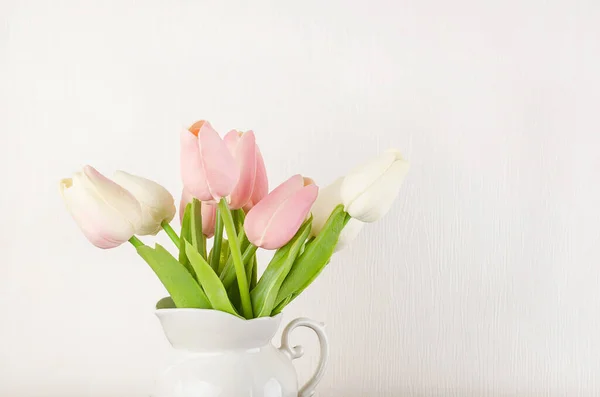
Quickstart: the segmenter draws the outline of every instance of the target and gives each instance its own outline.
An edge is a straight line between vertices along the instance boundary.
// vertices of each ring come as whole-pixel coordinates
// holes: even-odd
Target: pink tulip
[[[248,239],[255,245],[267,249],[276,249],[282,247],[294,236],[309,213],[312,205],[317,198],[318,188],[309,178],[304,178],[299,174],[293,176],[276,188],[253,207],[246,216],[244,226]]]
[[[240,133],[234,129],[225,135],[224,140],[230,152],[234,157],[240,172],[240,176],[236,186],[229,197],[229,205],[231,209],[238,209],[243,207],[251,198],[255,182],[256,172],[256,149],[255,136],[253,132],[249,131],[245,133]]]
[[[214,234],[216,218],[216,212],[217,206],[213,204],[206,202],[202,202],[201,205],[202,227],[203,234],[208,238],[211,238]],[[184,188],[182,192],[180,203],[179,212],[180,222],[184,221],[183,220],[184,213],[188,203],[192,202],[193,196]]]
[[[189,129],[181,132],[181,170],[184,187],[195,197],[202,201],[218,202],[223,197],[229,196],[236,186],[239,178],[239,170],[232,155],[229,151],[226,144],[212,127],[208,121],[201,120],[193,124]]]

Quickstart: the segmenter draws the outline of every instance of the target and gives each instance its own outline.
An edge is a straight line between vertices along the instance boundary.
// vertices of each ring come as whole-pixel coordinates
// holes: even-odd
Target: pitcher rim
[[[225,317],[229,317],[243,322],[256,322],[261,321],[276,320],[282,317],[283,313],[279,313],[274,316],[265,317],[261,317],[249,319],[242,318],[226,312],[214,309],[194,308],[161,308],[159,309],[155,308],[154,311],[157,316],[163,313],[194,312],[201,312],[214,313],[216,315],[221,315]],[[221,313],[217,314],[216,313]]]

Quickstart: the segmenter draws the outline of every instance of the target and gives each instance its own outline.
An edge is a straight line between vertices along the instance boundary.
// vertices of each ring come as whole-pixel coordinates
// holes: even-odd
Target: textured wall
[[[110,174],[115,167],[152,177],[178,193],[178,129],[198,118],[209,118],[221,132],[233,127],[256,130],[274,185],[297,171],[326,184],[361,160],[393,145],[401,149],[414,165],[401,194],[387,218],[366,228],[353,247],[339,254],[317,282],[286,312],[286,320],[302,314],[326,322],[333,345],[331,362],[320,396],[595,396],[600,394],[600,284],[600,119],[600,7],[598,1],[450,1],[256,2],[144,1],[18,1],[0,1],[1,260],[0,271],[0,396],[97,397],[144,396],[169,349],[151,307],[165,293],[153,274],[129,247],[103,252],[90,246],[71,222],[58,196],[57,181],[87,162]],[[298,340],[307,343],[308,356],[297,363],[304,379],[316,361],[315,340],[299,331]]]

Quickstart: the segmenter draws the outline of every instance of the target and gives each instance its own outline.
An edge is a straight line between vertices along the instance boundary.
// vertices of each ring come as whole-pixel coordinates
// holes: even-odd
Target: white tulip
[[[378,156],[349,173],[344,179],[341,186],[340,194],[346,210],[352,217],[363,222],[375,222],[387,213],[396,197],[409,168],[409,164],[401,155],[399,151],[391,149]]]
[[[319,190],[318,196],[311,210],[313,221],[311,231],[311,236],[315,236],[319,234],[335,207],[342,204],[340,193],[340,188],[342,184],[343,178],[339,178],[335,181],[326,187]],[[363,227],[364,223],[352,218],[351,218],[342,231],[339,237],[338,242],[335,248],[335,252],[342,250],[352,241],[353,241]]]
[[[141,222],[141,210],[140,205],[133,195],[117,184],[105,177],[91,166],[85,166],[82,171],[75,173],[73,177],[64,179],[60,183],[60,191],[67,208],[76,222],[90,242],[100,248],[106,249],[116,247],[129,240],[135,233]]]
[[[175,215],[176,209],[173,196],[162,186],[153,181],[121,171],[117,171],[113,176],[113,180],[132,194],[141,205],[142,220],[136,232],[137,235],[155,235],[162,229],[161,222],[169,223]]]

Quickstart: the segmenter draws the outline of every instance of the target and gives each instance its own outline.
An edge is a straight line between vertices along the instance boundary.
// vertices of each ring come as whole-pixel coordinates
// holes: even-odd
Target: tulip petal
[[[296,174],[281,184],[250,210],[246,216],[244,224],[247,235],[250,241],[259,241],[270,220],[270,218],[281,204],[292,195],[303,187],[303,178],[300,174]]]
[[[262,155],[258,146],[256,146],[256,173],[254,186],[250,201],[252,207],[262,200],[268,193],[268,178],[264,161]]]
[[[155,182],[151,180],[119,170],[114,173],[112,179],[113,181],[127,190],[141,203],[153,208],[162,208],[174,206],[174,199],[167,189]]]
[[[265,249],[276,249],[286,244],[296,233],[306,218],[315,199],[318,193],[318,188],[315,184],[305,187],[289,199],[284,202],[282,206],[278,209],[276,216],[273,216],[262,237],[263,239],[260,246]]]
[[[311,213],[313,217],[313,223],[311,231],[311,236],[315,237],[320,233],[330,216],[337,206],[341,204],[340,189],[344,179],[341,177],[329,185],[319,190],[318,196],[311,209]],[[351,218],[344,227],[339,237],[334,251],[337,252],[348,246],[355,238],[362,229],[364,223],[352,218]]]
[[[229,205],[231,209],[238,209],[243,207],[250,199],[253,192],[256,174],[256,149],[255,136],[252,131],[248,131],[241,136],[237,143],[234,154],[236,163],[240,173],[238,182],[234,189],[230,194]]]
[[[340,177],[331,184],[319,190],[318,196],[314,204],[311,209],[311,211],[313,218],[313,222],[311,232],[311,236],[315,236],[319,234],[335,207],[342,203],[340,195],[340,188],[344,179]]]
[[[393,163],[376,181],[350,202],[346,204],[346,211],[354,218],[364,222],[373,222],[378,220],[388,212],[397,195],[409,168],[408,162],[402,160],[398,160]],[[346,179],[342,186],[342,198],[344,193],[343,189],[346,183]]]
[[[161,223],[165,222],[169,223],[173,218],[176,212],[173,196],[161,185],[153,181],[122,171],[116,171],[113,176],[113,181],[130,192],[140,203],[142,211],[142,220],[140,226],[136,232],[137,235],[156,235],[162,228]]]
[[[228,149],[232,155],[235,155],[236,149],[237,146],[240,139],[240,134],[241,133],[236,130],[231,130],[224,136],[223,140],[227,146]]]
[[[304,180],[301,175],[294,175],[268,195],[249,211],[245,221],[245,228],[248,239],[256,245],[266,249],[276,249],[288,242],[295,234],[308,214],[318,194],[318,187],[312,184],[304,187]]]
[[[207,202],[202,202],[201,206],[202,224],[202,231],[204,235],[208,238],[213,237],[215,230],[216,217],[216,213],[217,205],[212,204]]]
[[[193,198],[191,194],[187,189],[183,188],[182,190],[180,202],[179,207],[179,213],[180,223],[182,223],[185,212],[187,205],[188,204],[192,202]]]
[[[365,223],[351,217],[348,222],[347,222],[339,236],[337,244],[333,252],[338,252],[344,249],[355,239],[362,229]]]
[[[227,196],[234,190],[239,178],[239,170],[232,155],[223,141],[218,134],[212,127],[209,122],[205,122],[200,129],[198,133],[198,142],[200,150],[202,167],[206,177],[206,184],[213,200],[217,202],[223,197]],[[193,195],[203,201],[208,201],[197,196],[190,190]]]
[[[83,169],[85,177],[82,181],[87,187],[96,191],[98,195],[102,198],[136,229],[141,225],[141,215],[139,203],[131,193],[100,173],[93,167],[86,165]]]
[[[86,238],[94,245],[103,249],[107,249],[116,247],[126,241],[110,234],[105,232],[105,224],[102,222],[107,218],[103,215],[109,208],[102,201],[99,197],[91,197],[83,191],[72,189],[73,179],[63,179],[61,182],[61,193],[64,201],[72,217],[80,228]],[[119,217],[118,219],[114,219],[112,226],[120,230],[125,230],[125,235],[133,236],[134,230],[128,222]]]
[[[188,129],[188,131],[197,137],[201,127],[207,122],[204,120],[199,120],[191,125]]]
[[[359,196],[373,184],[376,180],[382,176],[389,167],[393,164],[396,159],[396,153],[384,152],[367,162],[355,168],[345,177],[340,192],[342,200],[346,207],[348,207],[353,199]]]
[[[183,130],[180,136],[180,145],[181,149],[180,160],[181,175],[184,186],[189,191],[191,195],[201,200],[214,200],[206,182],[206,176],[202,161],[197,137],[191,131]]]

